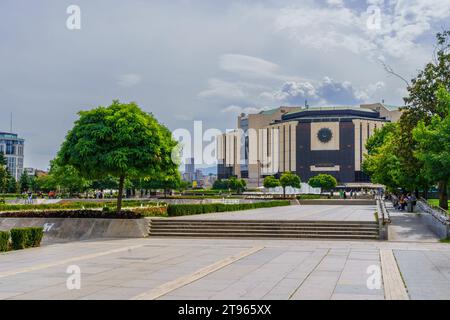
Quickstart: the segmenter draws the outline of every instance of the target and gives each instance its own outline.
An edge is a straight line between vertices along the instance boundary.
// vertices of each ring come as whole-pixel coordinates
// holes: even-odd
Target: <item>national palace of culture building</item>
[[[303,181],[307,181],[311,177],[321,173],[331,174],[337,179],[340,185],[355,185],[369,182],[369,178],[363,173],[361,167],[366,151],[365,145],[367,140],[376,130],[389,122],[395,122],[400,118],[401,112],[398,107],[386,105],[382,103],[360,105],[356,107],[282,107],[254,114],[241,114],[238,118],[236,130],[217,137],[218,178],[224,179],[233,176],[246,179],[249,185],[254,186],[261,185],[264,177],[270,175],[280,176],[284,172],[290,171],[299,175]]]

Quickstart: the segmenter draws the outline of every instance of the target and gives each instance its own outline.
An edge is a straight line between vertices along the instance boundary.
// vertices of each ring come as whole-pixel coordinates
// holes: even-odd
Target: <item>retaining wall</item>
[[[148,236],[148,219],[106,219],[84,218],[0,218],[0,230],[9,230],[13,228],[30,227],[44,227],[44,243],[62,241],[73,241],[106,238],[140,238]]]

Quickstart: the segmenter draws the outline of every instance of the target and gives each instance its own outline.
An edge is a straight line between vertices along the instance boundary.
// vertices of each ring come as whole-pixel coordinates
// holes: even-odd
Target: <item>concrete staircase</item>
[[[199,220],[169,219],[151,219],[149,237],[199,237],[222,238],[277,238],[306,239],[357,239],[374,240],[379,239],[379,228],[377,222],[355,222],[333,221],[272,221],[250,220]]]

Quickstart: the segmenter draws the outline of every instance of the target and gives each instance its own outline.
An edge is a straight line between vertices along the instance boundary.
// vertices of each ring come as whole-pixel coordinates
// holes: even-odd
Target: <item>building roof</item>
[[[302,110],[288,113],[282,116],[283,121],[298,119],[306,119],[329,117],[340,117],[369,118],[380,118],[380,114],[376,111],[371,109],[364,109],[360,107],[350,106],[337,106],[333,107],[312,107],[307,109],[303,108]]]

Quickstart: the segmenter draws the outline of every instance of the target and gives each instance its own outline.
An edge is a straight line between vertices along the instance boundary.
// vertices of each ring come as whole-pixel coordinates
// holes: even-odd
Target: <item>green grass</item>
[[[440,242],[442,243],[446,243],[450,244],[450,239],[441,239]]]
[[[439,205],[439,199],[428,199],[428,202],[430,205],[438,207]],[[448,202],[448,203],[450,207],[450,199]],[[446,211],[448,211],[448,213],[450,213],[450,209]]]

